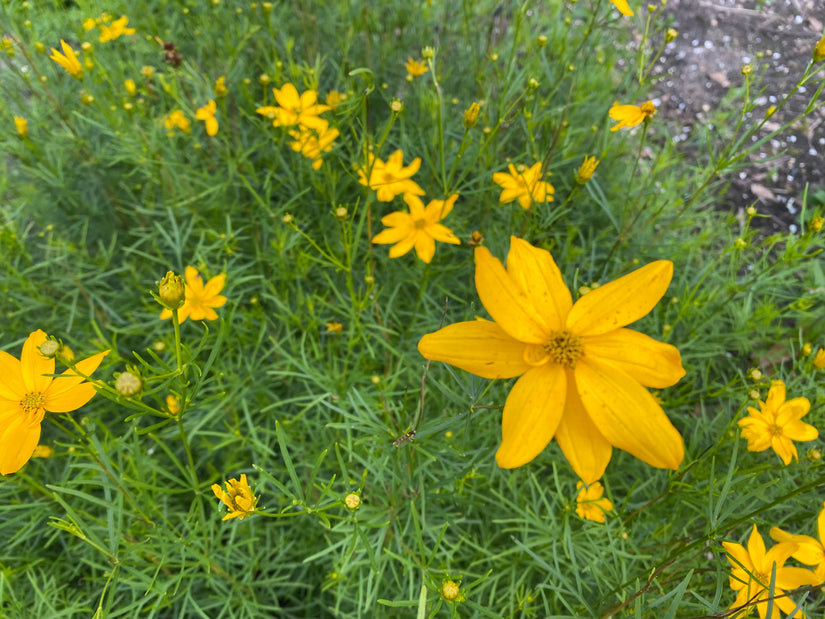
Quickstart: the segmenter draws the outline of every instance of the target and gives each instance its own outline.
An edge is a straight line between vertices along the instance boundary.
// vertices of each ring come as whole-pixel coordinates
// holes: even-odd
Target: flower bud
[[[172,271],[168,271],[158,285],[158,297],[162,305],[171,310],[179,309],[184,303],[185,299],[185,287],[183,278]]]
[[[444,599],[450,601],[456,601],[459,596],[460,589],[458,584],[451,580],[448,580],[443,583],[441,591],[441,594]]]
[[[361,504],[361,500],[357,493],[350,493],[346,495],[344,500],[346,507],[351,510],[354,511],[359,508]]]
[[[143,388],[143,380],[137,371],[132,368],[127,368],[127,370],[121,373],[116,377],[115,384],[115,389],[122,397],[132,397],[138,395]]]
[[[825,36],[823,36],[816,45],[813,52],[812,57],[814,63],[817,63],[825,59]]]
[[[665,36],[665,43],[669,43],[673,41],[677,38],[678,34],[678,31],[672,28],[670,28],[666,31]]]
[[[818,216],[811,219],[809,223],[809,228],[811,232],[819,232],[822,228],[825,221],[822,217]]]
[[[473,128],[477,123],[480,107],[479,103],[475,102],[470,105],[470,106],[464,113],[464,118],[463,123],[465,128],[469,130]]]

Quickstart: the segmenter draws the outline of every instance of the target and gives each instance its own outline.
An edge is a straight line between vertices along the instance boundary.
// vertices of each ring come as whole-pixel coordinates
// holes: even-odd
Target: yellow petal
[[[536,311],[526,293],[513,282],[498,259],[492,256],[485,247],[477,247],[475,251],[475,261],[476,265],[475,278],[476,287],[482,303],[495,321],[510,335],[517,340],[528,343],[543,344],[548,340],[549,331]]]
[[[622,277],[597,288],[581,297],[574,305],[567,318],[567,327],[579,335],[597,335],[609,332],[634,322],[649,313],[666,292],[673,273],[673,263],[666,260],[661,260],[649,264]]]
[[[577,475],[587,484],[592,484],[602,477],[612,455],[612,448],[609,442],[604,438],[586,412],[575,388],[575,383],[569,380],[564,413],[556,432],[555,437],[566,458]]]
[[[510,249],[507,257],[506,270],[513,282],[520,287],[523,293],[530,298],[532,305],[541,316],[546,326],[555,331],[561,330],[565,325],[565,320],[572,307],[572,297],[550,252],[533,246],[522,239],[511,237]]]
[[[754,523],[751,534],[748,539],[747,548],[749,556],[753,564],[755,570],[759,571],[763,564],[766,555],[764,540],[758,532],[756,524]]]
[[[685,374],[678,349],[671,345],[657,341],[643,334],[633,330],[623,328],[601,335],[584,337],[583,341],[585,353],[620,369],[642,385],[655,388],[669,387],[679,381]]]
[[[55,378],[44,393],[47,401],[46,410],[53,412],[67,412],[78,408],[87,402],[90,398],[71,408],[62,408],[74,400],[80,401],[89,391],[84,389],[83,395],[69,396],[69,400],[64,400],[64,396],[73,390],[85,380],[80,374],[84,376],[90,376],[98,367],[109,351],[108,350],[92,356],[77,363],[76,367],[77,373],[70,368]],[[60,409],[52,408],[56,403]]]
[[[23,381],[28,392],[44,392],[52,381],[50,374],[54,374],[55,363],[54,358],[49,359],[40,354],[39,348],[46,340],[46,335],[41,329],[31,333],[24,344],[20,360]]]
[[[428,264],[431,262],[435,252],[435,240],[430,236],[422,232],[417,235],[414,246],[415,246],[416,253],[422,261]]]
[[[39,422],[31,423],[30,416],[21,414],[15,417],[9,425],[0,428],[0,475],[6,475],[18,471],[29,460],[37,445],[41,431],[41,426]]]
[[[796,535],[790,534],[778,528],[772,527],[769,533],[771,538],[778,542],[794,543],[799,547],[792,555],[795,559],[807,565],[818,565],[825,560],[825,553],[821,544],[815,539],[806,535]]]
[[[631,454],[652,466],[663,468],[677,469],[685,456],[682,438],[651,394],[629,376],[619,370],[590,357],[583,357],[574,370],[577,390],[590,417],[604,437],[613,445]]]
[[[622,15],[629,16],[633,16],[633,12],[630,8],[628,4],[627,0],[610,0],[611,2]]]
[[[21,400],[28,391],[22,379],[21,366],[19,360],[6,352],[0,351],[0,398],[17,401]]]
[[[532,368],[523,359],[525,345],[511,337],[494,322],[483,320],[454,323],[436,332],[423,336],[418,345],[419,352],[427,359],[446,362],[483,378],[510,378],[521,375]]]
[[[564,369],[554,364],[548,364],[531,369],[517,380],[506,400],[502,420],[502,442],[496,454],[497,464],[503,468],[513,468],[524,465],[534,459],[547,445],[552,439],[560,422],[565,405],[567,378]]]

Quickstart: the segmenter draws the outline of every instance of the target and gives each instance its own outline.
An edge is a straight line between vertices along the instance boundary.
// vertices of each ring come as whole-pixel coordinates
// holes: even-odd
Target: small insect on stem
[[[411,430],[400,436],[393,441],[393,446],[397,447],[405,443],[413,441],[415,436],[416,432],[415,430]]]

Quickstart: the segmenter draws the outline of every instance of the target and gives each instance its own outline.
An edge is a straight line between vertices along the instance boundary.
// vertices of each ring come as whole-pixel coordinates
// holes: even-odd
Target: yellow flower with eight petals
[[[83,72],[82,67],[78,58],[71,46],[61,39],[62,54],[52,47],[52,55],[49,57],[56,62],[66,70],[69,74],[78,79],[82,77]]]
[[[499,172],[493,174],[493,182],[499,185],[503,188],[499,198],[501,204],[509,203],[517,199],[522,208],[529,209],[534,202],[540,203],[553,201],[554,188],[549,182],[541,181],[541,162],[538,162],[528,169],[524,166],[517,167],[512,164],[508,165],[509,173]]]
[[[420,169],[421,158],[416,158],[407,166],[403,167],[403,151],[399,149],[392,154],[385,163],[373,154],[369,153],[369,164],[367,170],[362,168],[358,169],[359,180],[360,184],[368,186],[376,191],[378,200],[384,202],[392,201],[399,194],[413,194],[422,197],[426,192],[410,178]]]
[[[646,101],[641,106],[629,105],[615,105],[609,109],[609,114],[612,119],[620,121],[615,126],[611,127],[611,131],[616,131],[622,128],[628,128],[636,126],[644,121],[647,122],[655,114],[656,106],[650,101]]]
[[[330,106],[317,103],[317,90],[308,90],[300,95],[294,85],[286,82],[280,89],[274,88],[273,93],[279,106],[265,106],[257,108],[256,112],[271,119],[274,127],[301,125],[307,128],[312,128],[324,130],[326,122],[318,115],[330,109]]]
[[[615,445],[654,467],[677,469],[685,456],[682,438],[646,386],[659,389],[673,385],[685,375],[677,348],[624,327],[646,315],[666,292],[672,275],[672,262],[659,260],[588,292],[575,303],[550,253],[513,236],[506,268],[484,247],[475,248],[475,281],[480,300],[495,322],[479,319],[450,325],[421,339],[417,348],[425,358],[449,363],[484,378],[518,378],[505,401],[502,423],[502,442],[495,456],[500,467],[512,469],[532,461],[554,437],[577,475],[588,485],[602,477]]]
[[[603,497],[604,489],[600,482],[594,482],[585,487],[582,481],[578,481],[577,486],[579,492],[576,498],[577,503],[576,512],[581,518],[601,523],[605,523],[605,512],[612,511],[613,507],[612,502],[608,499]]]
[[[459,195],[454,194],[445,200],[433,200],[425,207],[419,197],[407,192],[403,197],[410,209],[410,213],[395,212],[383,217],[381,221],[388,229],[381,232],[372,239],[372,243],[385,244],[395,244],[389,251],[390,258],[400,257],[408,252],[414,247],[419,258],[426,263],[430,263],[435,253],[435,240],[460,245],[460,241],[447,226],[438,223],[450,213]]]
[[[185,270],[185,302],[178,310],[178,319],[181,324],[188,318],[195,320],[217,320],[218,316],[213,308],[221,307],[227,302],[227,298],[219,294],[225,285],[226,274],[221,274],[212,278],[204,285],[199,272],[193,267],[187,266]],[[161,320],[172,317],[172,310],[164,309],[160,316]]]
[[[748,451],[762,451],[772,447],[786,465],[790,464],[792,458],[798,458],[797,450],[792,441],[808,441],[816,439],[819,434],[816,428],[799,420],[810,410],[810,401],[803,397],[795,398],[786,402],[786,387],[782,381],[777,380],[772,383],[766,402],[759,401],[760,411],[748,406],[749,416],[738,421],[738,425],[742,427],[741,435],[748,440]]]
[[[816,576],[808,569],[792,567],[784,567],[784,562],[799,548],[794,543],[779,543],[766,552],[764,541],[754,524],[746,549],[740,543],[722,542],[731,564],[730,587],[737,592],[736,598],[730,608],[742,609],[755,604],[762,619],[766,617],[768,606],[767,598],[773,597],[773,611],[770,619],[779,619],[779,609],[790,617],[805,617],[800,611],[796,611],[796,605],[789,597],[785,596],[785,592],[807,585],[817,584]],[[774,577],[774,587],[769,587]]]
[[[791,556],[802,563],[815,567],[815,573],[818,584],[825,582],[825,508],[819,512],[817,524],[819,539],[804,535],[794,535],[786,532],[776,527],[771,528],[770,533],[771,538],[778,542],[788,542],[797,544],[798,548]]]
[[[253,494],[251,489],[247,481],[246,475],[242,473],[240,481],[236,479],[232,479],[225,482],[226,492],[221,488],[219,484],[213,484],[211,488],[216,497],[224,503],[228,509],[228,513],[223,517],[223,521],[233,518],[237,518],[241,519],[253,513],[256,509],[257,499]]]
[[[74,370],[69,369],[55,377],[55,356],[47,357],[40,353],[40,347],[47,341],[47,336],[41,329],[31,333],[24,344],[20,360],[0,350],[0,476],[16,472],[31,458],[40,438],[42,422],[46,412],[63,413],[75,410],[86,404],[96,393],[95,388],[80,375],[88,376],[95,371],[108,351],[104,351],[77,363]]]
[[[216,109],[216,104],[214,100],[209,100],[209,102],[204,106],[198,109],[195,114],[196,119],[204,121],[207,134],[211,137],[215,136],[218,131],[218,123],[215,117]]]

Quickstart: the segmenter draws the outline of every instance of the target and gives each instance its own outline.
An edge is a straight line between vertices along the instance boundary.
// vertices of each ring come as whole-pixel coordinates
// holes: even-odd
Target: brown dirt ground
[[[822,36],[825,19],[825,5],[819,0],[668,0],[664,15],[679,33],[675,41],[668,45],[655,70],[661,78],[655,89],[661,101],[660,112],[682,129],[681,140],[689,137],[692,131],[703,130],[730,89],[743,83],[742,64],[753,64],[758,107],[751,113],[751,120],[762,120],[766,110],[790,92],[810,61],[813,48]],[[806,183],[810,184],[809,194],[825,183],[825,111],[824,107],[798,122],[751,156],[748,167],[728,178],[730,185],[721,197],[719,207],[741,209],[754,203],[760,212],[771,214],[770,220],[762,220],[769,230],[799,230],[799,212]],[[763,129],[763,135],[803,111],[818,85],[810,81],[805,92],[796,93],[782,110],[773,116]],[[767,88],[759,94],[760,85]]]

